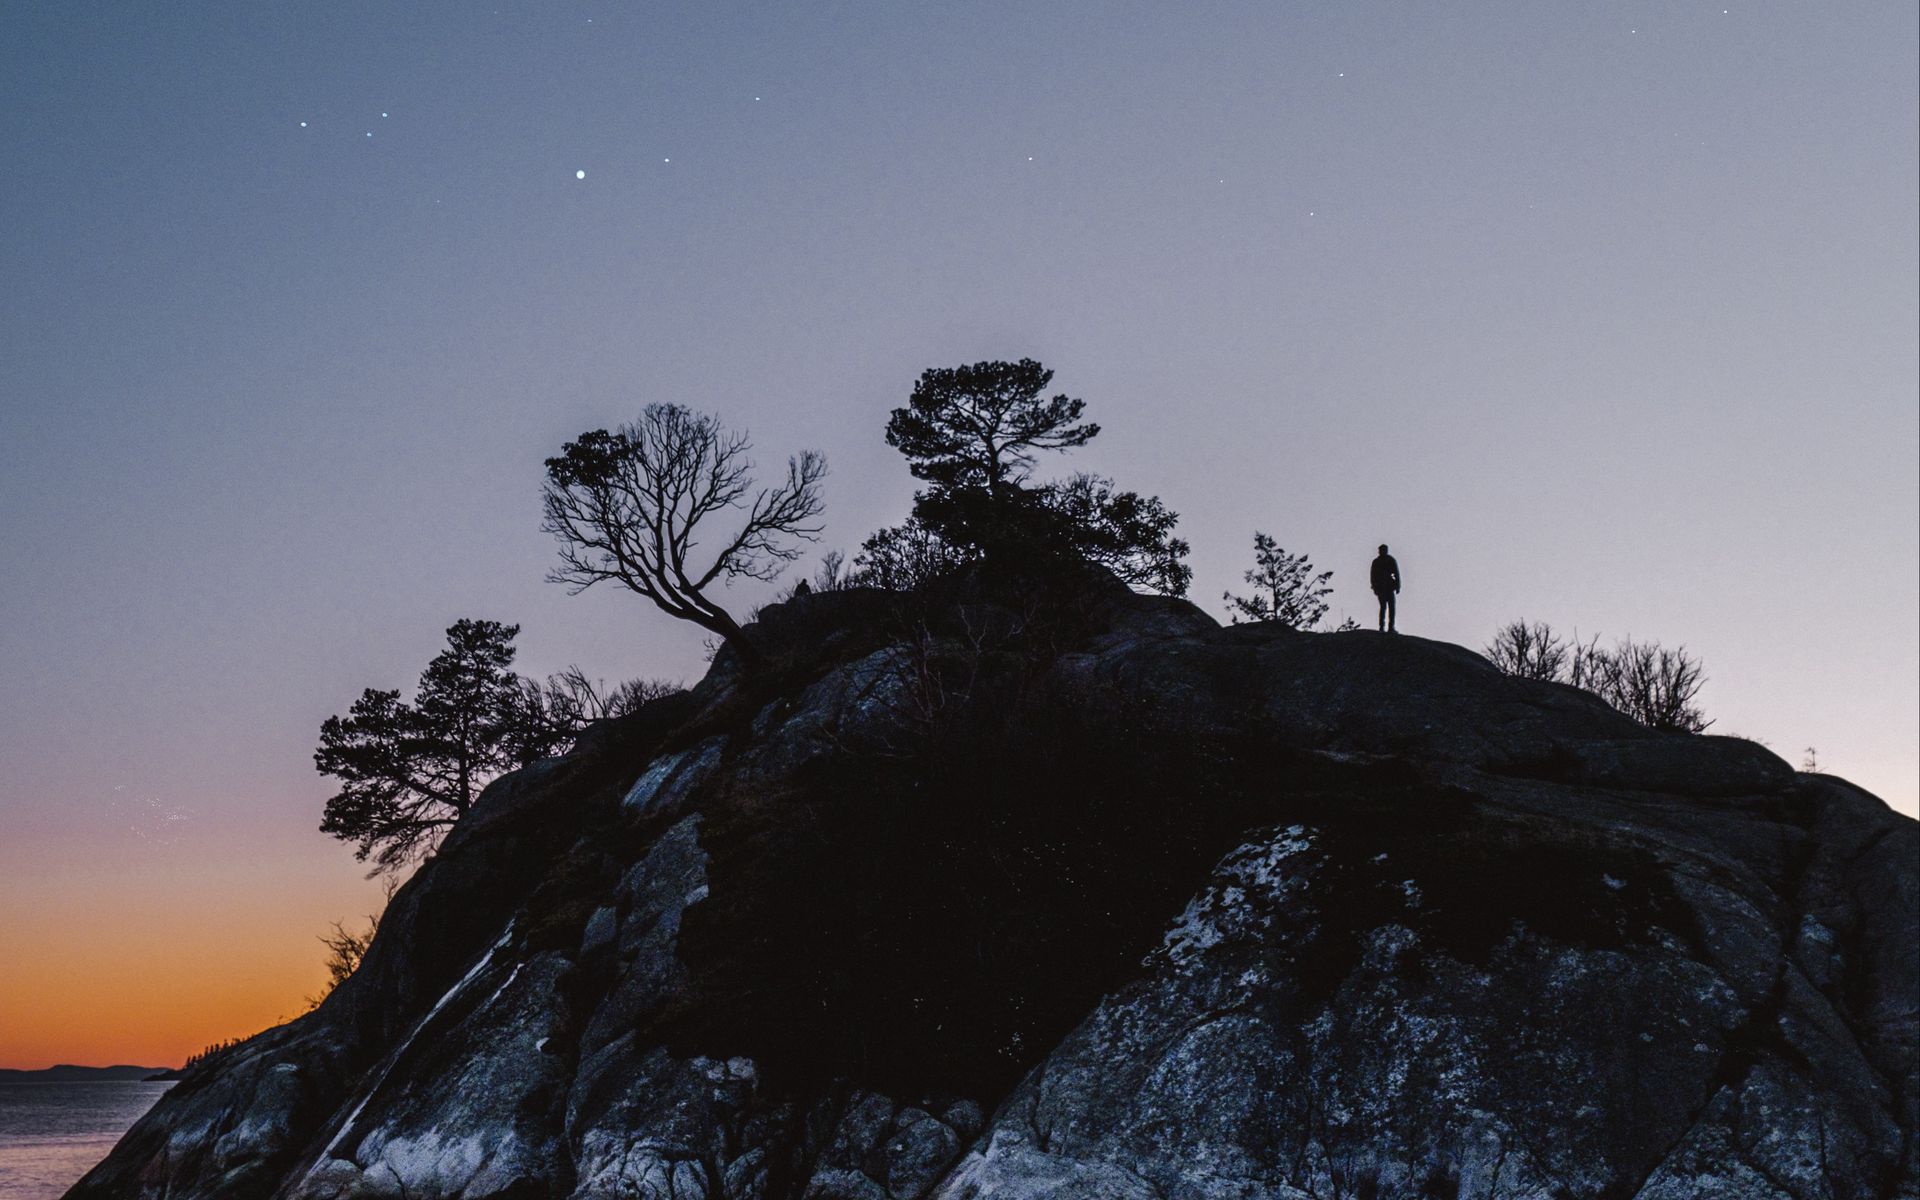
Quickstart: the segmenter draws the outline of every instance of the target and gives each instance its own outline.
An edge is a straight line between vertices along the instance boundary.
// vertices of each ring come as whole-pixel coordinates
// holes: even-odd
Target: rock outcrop
[[[1913,1196],[1920,1157],[1920,827],[1840,779],[1796,773],[1756,743],[1647,731],[1573,688],[1505,678],[1472,652],[1416,638],[1219,626],[1187,604],[1107,589],[1029,602],[828,592],[769,609],[752,631],[773,665],[744,677],[724,652],[699,687],[591,729],[571,753],[499,780],[392,904],[362,968],[315,1011],[197,1065],[70,1194],[75,1200],[437,1198],[984,1200],[994,1198],[1821,1198]]]

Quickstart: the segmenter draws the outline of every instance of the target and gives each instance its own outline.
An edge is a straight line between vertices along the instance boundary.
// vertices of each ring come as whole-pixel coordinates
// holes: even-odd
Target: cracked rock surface
[[[69,1195],[80,1200],[803,1199],[1477,1200],[1920,1197],[1920,827],[1839,778],[1802,775],[1750,741],[1652,733],[1572,688],[1505,678],[1468,650],[1415,638],[1218,625],[1184,602],[1136,596],[1104,580],[1064,596],[820,594],[768,609],[750,632],[772,665],[747,677],[724,651],[700,686],[588,730],[572,753],[500,779],[394,900],[361,969],[313,1012],[196,1065]]]

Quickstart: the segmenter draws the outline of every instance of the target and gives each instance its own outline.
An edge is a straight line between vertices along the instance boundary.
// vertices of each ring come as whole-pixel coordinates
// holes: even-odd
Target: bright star
[[[299,124],[302,129],[308,127],[308,123],[302,120]]]
[[[576,180],[584,180],[586,177],[586,173],[583,169],[576,171]]]

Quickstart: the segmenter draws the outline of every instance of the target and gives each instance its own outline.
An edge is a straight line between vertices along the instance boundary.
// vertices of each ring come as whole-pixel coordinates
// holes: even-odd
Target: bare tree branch
[[[742,576],[770,582],[801,554],[796,541],[816,541],[820,533],[821,484],[827,472],[825,457],[811,450],[789,460],[786,478],[779,485],[754,492],[748,436],[725,429],[715,418],[673,404],[652,404],[633,422],[614,431],[590,430],[546,462],[548,478],[543,494],[544,529],[561,540],[561,566],[548,576],[575,592],[611,580],[653,601],[661,610],[727,638],[749,662],[757,657],[734,618],[706,593],[715,582]],[[743,509],[746,515],[702,564],[693,564],[701,523],[730,509]]]

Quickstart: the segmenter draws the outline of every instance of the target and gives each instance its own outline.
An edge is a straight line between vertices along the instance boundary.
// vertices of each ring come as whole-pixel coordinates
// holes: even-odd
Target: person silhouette
[[[1397,562],[1389,553],[1388,544],[1379,544],[1377,557],[1372,561],[1370,576],[1372,589],[1379,601],[1379,628],[1384,632],[1395,632],[1396,597],[1401,585],[1401,575]]]

